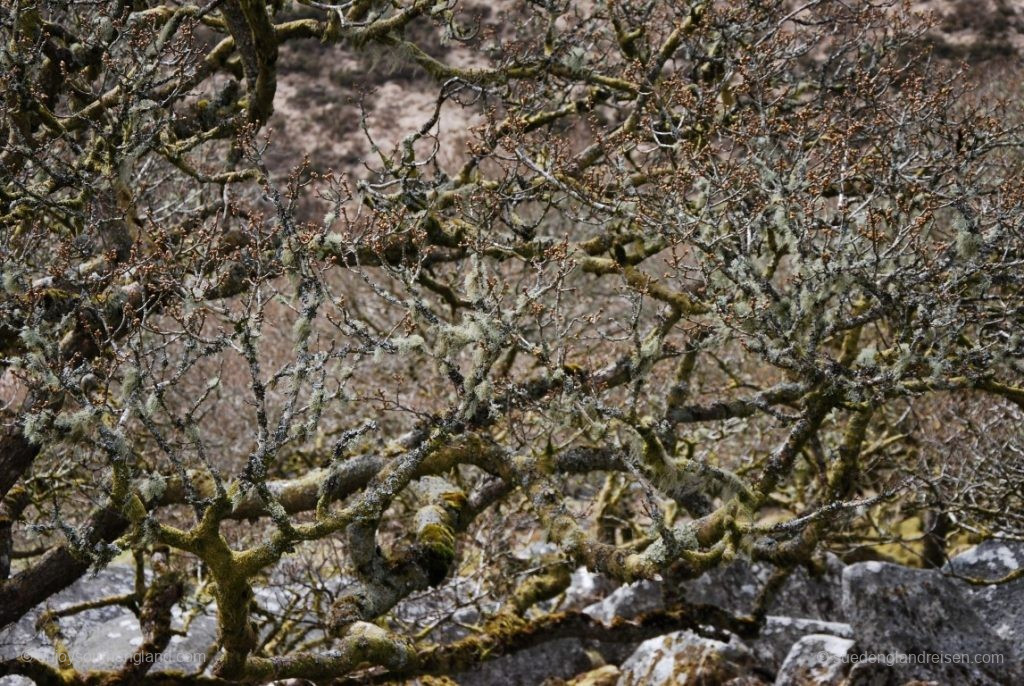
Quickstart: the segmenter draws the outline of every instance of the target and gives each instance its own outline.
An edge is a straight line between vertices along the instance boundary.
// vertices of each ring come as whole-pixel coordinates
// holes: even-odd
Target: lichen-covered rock
[[[983,614],[987,610],[973,601],[966,583],[934,570],[917,570],[889,563],[867,562],[847,566],[843,576],[843,601],[846,614],[855,634],[859,651],[866,654],[886,656],[900,683],[914,679],[935,680],[941,683],[986,685],[1024,683],[1024,669],[1019,646],[1001,636]],[[998,658],[980,658],[993,655],[1002,656]]]
[[[142,636],[137,616],[126,611],[122,615],[95,625],[84,631],[68,647],[76,669],[81,672],[98,669],[119,669],[142,642]],[[212,613],[199,616],[189,623],[187,634],[172,636],[170,642],[153,664],[152,672],[179,671],[188,674],[202,672],[206,665],[212,661],[217,639],[217,625]],[[182,629],[183,625],[179,618],[174,623],[176,629]]]
[[[83,672],[91,670],[120,668],[142,642],[141,628],[137,617],[121,605],[112,604],[75,613],[61,618],[59,624],[66,641],[69,656],[76,670]],[[203,671],[215,650],[217,630],[214,607],[208,606],[189,622],[178,606],[172,607],[172,626],[175,631],[185,633],[173,635],[164,651],[155,659],[151,671],[156,672],[177,671],[189,674]],[[131,566],[115,563],[84,577],[50,598],[46,606],[54,610],[63,610],[97,598],[123,595],[134,591],[135,573]],[[35,624],[45,606],[35,609],[13,625],[0,632],[0,660],[23,654],[58,667],[52,643]],[[0,682],[4,686],[20,686],[32,683],[19,677],[4,677]]]
[[[664,609],[665,605],[662,581],[643,580],[622,586],[600,601],[584,608],[583,612],[598,621],[608,624],[615,618],[633,619],[644,614]]]
[[[745,641],[760,665],[771,672],[777,670],[785,659],[792,645],[804,635],[818,633],[848,637],[852,635],[849,625],[829,618],[842,619],[841,589],[842,561],[829,554],[820,570],[812,574],[802,567],[793,571],[771,604],[773,614],[769,615],[759,637]],[[773,571],[772,567],[743,560],[738,560],[725,567],[712,570],[697,579],[685,582],[679,590],[689,602],[714,604],[741,615],[750,611],[758,593]],[[598,621],[609,623],[617,617],[631,619],[664,608],[666,590],[663,581],[642,581],[620,587],[599,602],[586,606],[583,611]],[[580,586],[580,596],[590,580],[582,575],[578,581],[574,576],[574,586]]]
[[[481,663],[470,670],[452,676],[462,686],[490,686],[497,684],[504,686],[536,686],[550,679],[568,679],[599,666],[604,659],[579,639],[565,638],[544,643]]]
[[[814,633],[851,636],[851,630],[845,619],[842,603],[842,575],[845,564],[837,557],[829,553],[813,571],[803,566],[794,569],[776,593],[768,607],[769,615],[759,637],[745,641],[760,664],[770,671],[778,670],[795,642],[805,635]],[[775,570],[772,566],[738,558],[728,565],[710,570],[698,578],[685,582],[680,590],[687,602],[713,604],[737,614],[745,614],[751,611],[758,595]]]
[[[703,637],[687,630],[672,633],[645,641],[639,645],[636,650],[620,667],[621,675],[617,686],[694,686],[706,684],[729,684],[733,686],[762,684],[766,682],[755,673],[755,659],[749,649],[737,640],[733,640],[728,643]]]
[[[819,566],[812,570],[804,566],[797,567],[789,576],[767,608],[769,614],[822,620],[832,622],[846,622],[842,604],[842,575],[846,566],[835,554],[827,553]]]
[[[1024,543],[993,540],[989,540],[965,551],[951,559],[945,566],[944,570],[967,576],[992,580],[1001,578],[1012,572],[1024,567]]]
[[[605,576],[592,572],[581,566],[572,572],[570,585],[566,590],[557,605],[559,610],[580,610],[587,606],[595,604],[615,590],[615,584]]]
[[[964,591],[970,603],[998,636],[1018,646],[1024,645],[1024,577],[1006,583],[990,585],[964,585]],[[943,571],[955,575],[990,581],[999,580],[1024,567],[1024,544],[1012,542],[987,541],[955,557],[945,566]]]
[[[830,686],[842,684],[849,669],[850,664],[847,658],[854,649],[854,641],[847,638],[824,634],[810,634],[801,638],[793,645],[778,672],[774,686]]]
[[[480,624],[487,615],[497,611],[499,604],[485,594],[477,580],[464,577],[455,577],[442,586],[423,593],[415,594],[401,601],[391,612],[392,627],[396,632],[408,631],[412,628],[433,627],[426,637],[433,642],[443,643],[461,640],[472,633],[467,627]]]
[[[97,598],[123,594],[132,590],[134,583],[134,569],[125,565],[111,564],[95,573],[84,576],[75,583],[51,597],[47,604],[51,609],[60,610]],[[23,653],[56,666],[56,660],[52,646],[42,630],[36,628],[35,624],[43,608],[36,608],[14,624],[0,631],[0,659],[8,659]],[[88,610],[61,618],[60,625],[62,632],[68,642],[74,642],[79,635],[87,635],[94,626],[124,615],[125,609],[117,604]]]
[[[838,622],[845,621],[842,606],[841,582],[844,563],[832,554],[828,554],[820,568],[810,572],[804,567],[795,568],[777,593],[767,609],[772,615],[815,619]],[[685,598],[692,603],[713,604],[733,612],[742,614],[750,611],[760,590],[771,576],[775,567],[738,558],[728,565],[710,570],[700,577],[684,583],[682,589]]]
[[[841,579],[844,563],[831,553],[825,556],[819,568],[812,572],[802,566],[795,568],[777,592],[769,610],[769,614],[842,622]],[[712,604],[737,613],[747,613],[762,587],[775,570],[774,566],[738,559],[725,566],[713,568],[698,578],[683,581],[677,591],[691,603]],[[615,594],[615,584],[602,575],[590,572],[583,566],[573,572],[571,585],[566,591],[562,607],[576,607],[580,599],[587,598],[594,604],[593,600],[611,594],[616,605],[623,607],[632,599],[641,599],[661,608],[664,597],[663,583],[658,581],[639,582],[622,586]]]
[[[853,639],[853,631],[849,624],[812,619],[769,615],[766,619],[765,625],[756,639],[748,639],[744,642],[749,646],[760,664],[773,671],[779,670],[794,646],[800,639],[808,635],[817,634],[829,635],[845,639]]]

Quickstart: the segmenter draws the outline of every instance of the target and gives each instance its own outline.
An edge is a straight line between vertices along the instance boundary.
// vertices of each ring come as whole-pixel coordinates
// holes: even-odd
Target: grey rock
[[[512,554],[514,558],[523,561],[530,561],[537,562],[559,554],[559,548],[555,543],[538,541],[529,544],[525,547],[514,550]]]
[[[989,540],[967,550],[953,558],[945,565],[944,570],[967,576],[971,576],[993,580],[998,579],[1024,566],[1024,543],[993,540]]]
[[[60,619],[60,626],[68,647],[68,654],[77,671],[118,668],[143,640],[137,617],[121,605],[111,605],[79,612]],[[0,659],[8,659],[20,655],[27,655],[54,666],[58,665],[51,641],[35,625],[39,615],[48,607],[58,611],[91,600],[131,592],[134,587],[134,568],[121,564],[111,564],[93,574],[87,574],[66,589],[52,596],[45,605],[36,608],[14,624],[0,632]],[[216,639],[216,622],[210,607],[191,622],[186,636],[174,636],[158,662],[151,667],[154,672],[175,670],[190,673],[203,669],[203,658],[209,656]],[[20,686],[31,683],[19,677],[0,677],[0,686]],[[179,608],[175,607],[173,627],[180,630],[184,629],[184,619]]]
[[[130,657],[143,640],[138,620],[134,614],[126,611],[120,615],[104,622],[98,623],[90,627],[89,631],[80,633],[69,645],[69,653],[76,669],[81,672],[99,669],[103,670],[118,669]]]
[[[591,572],[582,566],[572,572],[570,585],[565,591],[562,598],[557,604],[557,608],[561,610],[579,610],[585,607],[599,602],[615,590],[615,584],[603,575]]]
[[[757,639],[748,639],[744,642],[751,648],[759,663],[773,671],[779,670],[795,645],[804,637],[811,635],[829,635],[844,639],[853,639],[853,630],[849,624],[836,622],[827,622],[822,620],[769,615]]]
[[[578,639],[566,638],[551,641],[482,663],[471,670],[453,675],[453,679],[461,686],[491,686],[498,684],[505,686],[536,686],[548,679],[567,679],[600,666],[602,659],[588,644]]]
[[[846,565],[834,554],[829,553],[825,555],[823,570],[813,573],[803,566],[796,568],[791,574],[768,607],[769,614],[816,619],[834,622],[846,622],[842,604],[842,576]]]
[[[801,638],[793,645],[778,672],[774,686],[837,686],[842,683],[849,671],[850,663],[847,658],[854,649],[854,641],[844,637],[824,634],[810,634]]]
[[[48,607],[58,611],[86,601],[109,596],[123,594],[132,590],[134,585],[134,569],[120,564],[111,564],[93,574],[87,574],[67,588],[51,597],[46,605],[34,609],[17,622],[0,631],[0,659],[8,659],[23,653],[55,665],[56,661],[50,641],[41,630],[37,630],[35,624],[42,611]],[[61,619],[60,627],[69,645],[81,635],[88,634],[94,626],[121,616],[126,612],[122,606],[107,606],[81,612]]]
[[[177,669],[186,673],[199,673],[206,670],[200,669],[199,660],[206,660],[212,662],[217,650],[218,634],[218,625],[216,617],[211,608],[210,614],[199,615],[190,622],[185,635],[176,635],[172,637],[168,646],[165,651],[173,662],[167,666],[158,668],[158,671],[169,671]]]
[[[881,657],[902,682],[915,679],[957,684],[1024,684],[1024,666],[1017,646],[997,633],[965,588],[965,583],[933,570],[917,570],[890,563],[866,562],[847,566],[843,576],[843,601],[845,612],[854,631],[860,652]],[[1003,664],[955,663],[950,656],[969,655],[1002,655]]]
[[[798,567],[792,572],[767,608],[769,614],[841,622],[845,621],[841,600],[842,574],[845,564],[837,557],[829,553],[825,560],[824,571],[812,575],[805,567]],[[687,602],[716,605],[735,613],[749,613],[761,589],[773,573],[775,567],[738,558],[728,565],[710,570],[696,579],[684,582],[681,589]]]
[[[759,592],[770,575],[770,569],[745,559],[738,559],[725,566],[713,568],[697,578],[683,582],[680,590],[686,601],[691,603],[715,605],[734,613],[744,614],[749,612]]]
[[[763,666],[773,671],[779,669],[794,643],[807,634],[830,634],[845,637],[852,637],[852,630],[846,622],[842,602],[842,574],[846,565],[834,555],[827,554],[822,570],[811,573],[804,567],[798,567],[791,572],[768,606],[768,617],[759,637],[745,641]],[[738,559],[728,565],[710,570],[698,578],[684,582],[680,590],[688,603],[712,604],[737,614],[747,614],[752,610],[758,595],[776,569],[770,565]]]
[[[805,635],[815,633],[852,637],[852,630],[848,624],[828,619],[843,620],[841,576],[844,565],[836,556],[828,555],[823,573],[812,575],[803,568],[795,569],[773,600],[771,612],[759,637],[744,641],[761,665],[773,672],[781,666],[793,644]],[[743,560],[738,560],[722,568],[712,570],[696,579],[684,582],[680,591],[688,602],[714,604],[736,613],[749,612],[761,588],[772,574],[772,567]],[[606,624],[618,617],[629,619],[665,608],[665,588],[661,581],[645,581],[620,587],[601,600],[585,607],[583,612]],[[607,587],[607,579],[578,570],[565,597],[574,599],[589,593],[592,586]],[[606,658],[613,660],[618,656],[602,648]],[[573,606],[563,601],[564,608]]]
[[[481,623],[486,617],[498,610],[499,604],[483,592],[477,580],[460,577],[451,580],[442,586],[415,594],[403,600],[392,610],[393,628],[398,631],[404,631],[411,627],[418,629],[433,627],[427,636],[430,641],[444,643],[458,640],[472,634],[466,627]]]
[[[645,641],[639,645],[635,651],[620,667],[621,673],[618,686],[695,686],[699,684],[760,684],[765,682],[754,673],[756,659],[749,649],[735,638],[728,643],[703,637],[687,630],[672,633]]]
[[[93,626],[86,632],[82,632],[69,646],[69,651],[77,671],[116,669],[122,666],[143,640],[138,620],[134,614],[126,612],[120,616]],[[152,672],[179,671],[189,674],[201,673],[212,659],[217,637],[217,625],[215,617],[210,614],[201,614],[189,623],[187,635],[174,635],[152,667]],[[180,615],[172,625],[174,629],[181,631],[184,627]]]
[[[615,618],[633,619],[644,614],[664,609],[665,605],[663,585],[660,581],[644,580],[622,586],[600,601],[585,607],[582,611],[594,619],[608,625]]]
[[[1006,583],[991,585],[964,585],[963,590],[969,602],[1000,637],[1018,646],[1024,645],[1024,577]],[[952,559],[943,569],[946,573],[991,581],[1000,579],[1024,567],[1024,543],[1014,542],[987,541]]]

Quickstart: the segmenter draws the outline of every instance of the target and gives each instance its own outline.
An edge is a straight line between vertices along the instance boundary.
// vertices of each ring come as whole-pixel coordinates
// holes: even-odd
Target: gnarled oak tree
[[[922,564],[942,562],[947,538],[966,535],[1024,537],[1024,454],[1021,450],[1024,254],[1019,117],[998,98],[973,92],[957,68],[929,57],[926,22],[893,3],[757,0],[508,0],[489,14],[461,0],[313,1],[11,0],[0,9],[0,389],[0,625],[12,623],[96,566],[126,554],[140,570],[135,593],[93,601],[134,607],[145,635],[142,656],[168,646],[171,608],[215,603],[220,634],[212,675],[227,682],[446,674],[551,636],[580,635],[632,641],[675,626],[757,632],[771,586],[746,616],[679,602],[665,612],[608,627],[575,613],[538,612],[533,606],[562,592],[577,564],[617,580],[687,579],[741,555],[777,566],[779,578],[827,550],[854,556],[888,543],[910,545]],[[347,121],[347,136],[367,141],[362,165],[329,171],[271,156],[303,123],[278,136],[267,123],[279,102],[278,73],[303,54],[378,70],[403,69],[431,89],[429,102],[386,102]],[[474,636],[444,643],[386,620],[399,602],[467,576],[496,601]],[[103,675],[11,660],[0,669],[48,683],[191,681],[194,677],[150,674],[145,659]],[[261,608],[252,590],[283,564],[302,567],[291,608]],[[558,550],[528,570],[504,553],[541,537]],[[59,649],[59,623],[73,608],[42,616]],[[402,114],[388,126],[373,120],[383,107]]]

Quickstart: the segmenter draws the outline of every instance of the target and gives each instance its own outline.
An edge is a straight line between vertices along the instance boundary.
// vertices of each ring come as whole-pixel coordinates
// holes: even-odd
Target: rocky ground
[[[943,569],[925,570],[872,561],[846,565],[833,557],[816,577],[800,570],[792,575],[771,606],[764,629],[756,640],[723,635],[714,640],[689,631],[674,632],[632,645],[563,638],[495,659],[453,678],[461,686],[557,684],[639,686],[718,684],[747,685],[774,683],[778,685],[831,684],[867,685],[942,684],[1012,685],[1024,683],[1024,577],[1003,584],[985,584],[1024,567],[1024,544],[990,541],[953,558]],[[141,640],[138,620],[130,611],[116,606],[82,612],[60,622],[77,669],[106,668],[118,664]],[[665,589],[658,581],[616,587],[580,568],[566,594],[552,602],[560,609],[580,609],[598,621],[636,617],[663,608]],[[744,612],[767,576],[767,569],[740,561],[688,583],[683,591],[688,600]],[[463,601],[473,592],[469,585],[457,581],[438,593],[409,601],[396,611],[402,621],[416,625],[429,616],[445,616],[434,637],[449,640],[469,632],[477,617],[474,605]],[[176,628],[180,630],[158,670],[202,671],[208,666],[197,656],[212,655],[217,630],[211,606],[177,614]],[[131,568],[114,564],[54,597],[50,607],[55,609],[103,594],[129,593],[134,579]],[[0,659],[24,653],[55,663],[51,645],[30,616],[0,635]],[[288,602],[282,586],[271,582],[257,590],[257,603],[271,612]],[[999,663],[963,663],[975,655],[995,656]],[[15,677],[0,680],[0,684],[15,686]]]

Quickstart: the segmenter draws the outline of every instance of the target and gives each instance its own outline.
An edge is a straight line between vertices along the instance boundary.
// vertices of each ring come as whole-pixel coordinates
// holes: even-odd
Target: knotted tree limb
[[[10,567],[13,554],[13,544],[12,531],[13,525],[20,517],[25,508],[31,503],[31,494],[24,488],[16,487],[0,499],[0,583],[5,582],[10,574]]]
[[[248,89],[247,113],[250,122],[258,126],[266,122],[273,111],[273,103],[276,90],[276,65],[278,54],[278,38],[269,16],[267,3],[261,0],[229,0],[223,4],[222,13],[242,60]]]
[[[359,582],[335,602],[330,611],[331,631],[340,632],[355,621],[369,621],[380,616],[413,592],[436,586],[443,581],[456,557],[456,536],[467,527],[471,520],[463,515],[467,504],[466,496],[443,479],[426,477],[423,496],[426,502],[415,514],[415,543],[401,547],[387,556],[376,545],[376,530],[359,531],[350,526],[349,536],[350,546],[363,549],[363,553],[352,553]]]
[[[417,674],[451,674],[464,671],[481,662],[561,638],[575,638],[620,643],[634,643],[677,630],[690,629],[701,633],[713,626],[717,632],[727,631],[743,636],[756,635],[757,623],[749,619],[736,617],[714,606],[697,605],[670,611],[650,613],[634,620],[615,619],[608,626],[582,613],[575,612],[546,614],[534,621],[503,615],[500,621],[486,626],[482,633],[447,645],[426,647],[418,651],[417,658],[406,670],[389,676],[411,676]]]

